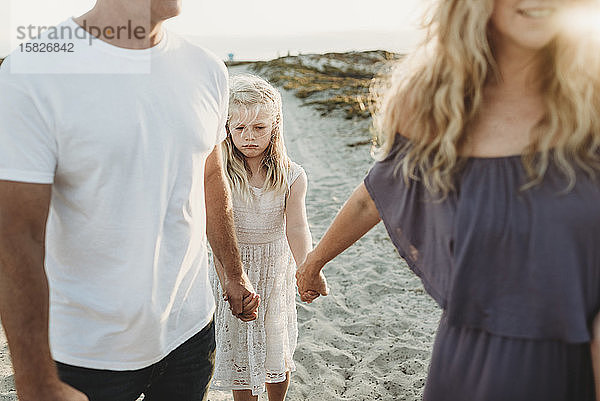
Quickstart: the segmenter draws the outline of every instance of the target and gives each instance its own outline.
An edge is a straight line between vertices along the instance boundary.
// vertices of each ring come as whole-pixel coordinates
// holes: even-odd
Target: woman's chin
[[[158,19],[164,20],[178,16],[181,12],[181,0],[156,0],[152,2],[152,11],[154,16]]]

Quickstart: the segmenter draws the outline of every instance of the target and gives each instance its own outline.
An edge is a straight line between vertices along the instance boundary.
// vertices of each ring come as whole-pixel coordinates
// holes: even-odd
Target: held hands
[[[245,322],[254,321],[258,316],[258,307],[260,303],[260,298],[258,294],[256,294],[246,274],[242,272],[242,276],[236,279],[227,279],[225,283],[223,296],[224,300],[228,301],[233,315]]]
[[[307,257],[307,259],[297,270],[296,274],[298,290],[302,301],[309,303],[313,302],[317,298],[321,295],[326,296],[329,292],[326,279],[321,270],[322,267],[310,262]]]

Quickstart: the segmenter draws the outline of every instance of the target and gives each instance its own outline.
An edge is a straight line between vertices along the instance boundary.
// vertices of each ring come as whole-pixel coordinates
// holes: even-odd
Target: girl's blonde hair
[[[237,112],[242,112],[246,120],[253,120],[262,110],[272,113],[273,125],[270,142],[264,153],[262,167],[266,173],[266,179],[262,190],[270,190],[280,193],[285,193],[288,188],[287,176],[290,164],[284,142],[282,120],[282,101],[280,92],[265,80],[257,76],[249,74],[232,75],[229,82],[230,87],[229,108],[227,127],[227,137],[221,147],[226,174],[233,192],[247,202],[251,202],[253,197],[248,178],[252,173],[242,152],[235,147],[231,137],[229,125],[232,115]]]
[[[494,0],[438,0],[426,24],[428,31],[426,39],[418,51],[400,62],[392,75],[389,88],[379,100],[375,121],[382,145],[381,155],[389,154],[397,132],[410,138],[405,157],[398,161],[397,171],[401,172],[406,182],[419,177],[429,191],[444,197],[454,189],[454,178],[464,160],[458,152],[465,143],[465,130],[480,112],[484,84],[499,78],[490,39],[489,23],[494,6]],[[600,169],[600,49],[597,36],[562,30],[542,52],[548,69],[541,78],[545,107],[545,115],[532,132],[533,141],[523,154],[522,161],[530,179],[525,188],[540,184],[552,160],[568,180],[567,191],[575,184],[575,164],[592,176]],[[569,3],[597,7],[598,0],[574,0]]]

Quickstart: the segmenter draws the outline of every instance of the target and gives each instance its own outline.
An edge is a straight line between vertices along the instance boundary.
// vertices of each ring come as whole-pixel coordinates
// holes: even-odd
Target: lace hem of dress
[[[252,386],[249,381],[241,380],[234,380],[233,384],[226,384],[224,380],[213,380],[211,384],[211,389],[214,390],[224,391],[243,390],[251,390],[253,396],[258,396],[266,391],[265,384],[273,384],[280,383],[285,381],[288,373],[290,374],[296,371],[295,367],[291,367],[283,373],[279,372],[266,372],[265,382],[262,385]]]

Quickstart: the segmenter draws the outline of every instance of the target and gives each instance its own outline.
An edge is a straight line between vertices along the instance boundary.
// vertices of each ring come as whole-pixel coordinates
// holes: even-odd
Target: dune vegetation
[[[294,92],[296,96],[302,100],[304,105],[315,107],[323,116],[340,113],[345,119],[370,119],[370,89],[374,78],[386,73],[394,62],[402,56],[386,51],[367,51],[359,52],[314,54],[283,57],[269,61],[262,61],[251,63],[250,70],[266,78],[274,84]]]
[[[270,61],[248,62],[230,62],[229,66],[244,64],[249,64],[250,70],[264,77],[274,84],[294,92],[295,96],[302,99],[304,105],[314,107],[324,116],[333,114],[342,116],[347,119],[370,119],[371,86],[374,78],[384,75],[392,64],[402,56],[397,54],[380,50],[373,51],[338,53],[314,54],[281,57]],[[0,66],[4,59],[0,58]]]

